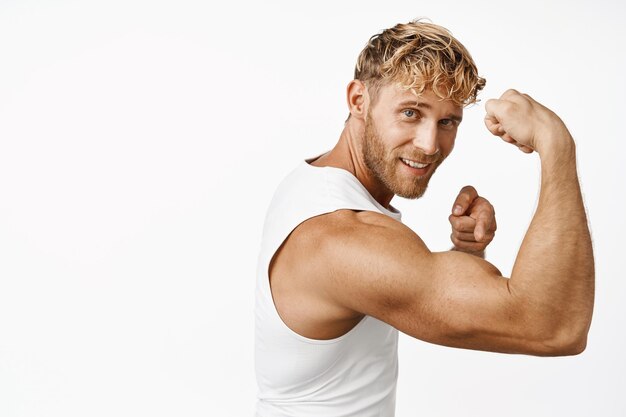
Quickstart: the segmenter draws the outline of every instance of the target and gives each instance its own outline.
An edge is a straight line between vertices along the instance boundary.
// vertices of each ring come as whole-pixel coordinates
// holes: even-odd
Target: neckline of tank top
[[[362,183],[350,172],[342,168],[327,166],[320,167],[309,164],[317,159],[317,157],[303,160],[302,163],[312,169],[317,169],[328,170],[339,173],[345,176],[357,184],[369,196],[369,200],[379,209],[384,213],[399,221],[401,220],[401,212],[391,205],[389,210],[383,206],[373,197]]]

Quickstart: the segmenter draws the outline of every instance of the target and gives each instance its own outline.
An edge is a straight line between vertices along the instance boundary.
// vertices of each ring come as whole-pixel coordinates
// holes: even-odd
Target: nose
[[[418,148],[424,153],[428,155],[433,155],[437,153],[439,149],[439,146],[437,138],[437,127],[430,124],[422,123],[416,130],[414,139],[412,140],[414,146]]]

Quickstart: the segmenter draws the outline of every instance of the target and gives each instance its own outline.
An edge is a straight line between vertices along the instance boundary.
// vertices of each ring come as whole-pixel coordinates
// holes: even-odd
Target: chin
[[[412,199],[411,200],[420,198],[425,194],[426,190],[426,188],[421,189],[417,190],[405,191],[403,190],[395,193],[397,196],[408,199]]]
[[[425,193],[428,187],[430,179],[432,174],[428,176],[420,178],[420,180],[416,182],[411,182],[408,184],[397,184],[392,190],[394,194],[400,197],[413,200],[422,197]]]

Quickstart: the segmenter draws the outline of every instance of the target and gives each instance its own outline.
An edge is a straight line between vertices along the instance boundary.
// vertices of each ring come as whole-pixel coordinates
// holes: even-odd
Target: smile
[[[409,166],[413,168],[421,169],[426,167],[431,164],[427,163],[420,163],[403,158],[399,158],[403,161],[402,162]]]

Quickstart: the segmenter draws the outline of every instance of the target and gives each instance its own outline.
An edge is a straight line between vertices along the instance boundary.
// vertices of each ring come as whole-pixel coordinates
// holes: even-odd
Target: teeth
[[[422,164],[415,162],[402,158],[400,159],[406,164],[414,168],[424,168],[430,164]]]

